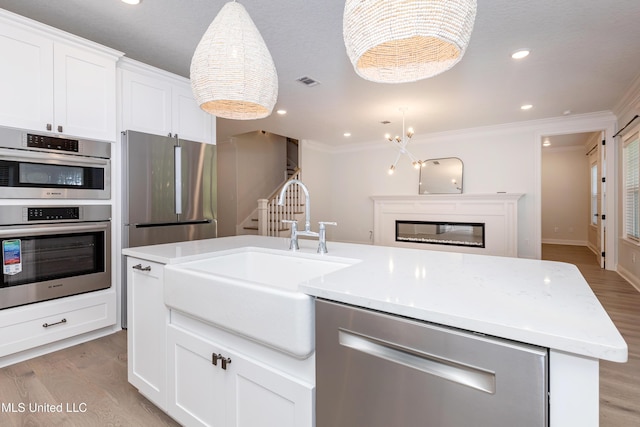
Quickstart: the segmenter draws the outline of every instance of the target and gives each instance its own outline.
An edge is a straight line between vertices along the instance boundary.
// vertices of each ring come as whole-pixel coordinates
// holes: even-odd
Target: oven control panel
[[[80,219],[80,207],[29,207],[27,210],[27,221],[59,220],[75,220]]]
[[[55,137],[42,135],[27,134],[27,147],[50,149],[77,153],[79,150],[79,141],[77,140],[68,139]]]

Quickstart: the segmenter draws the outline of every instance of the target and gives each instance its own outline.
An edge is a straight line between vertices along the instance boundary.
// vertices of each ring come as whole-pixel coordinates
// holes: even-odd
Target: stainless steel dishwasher
[[[548,426],[548,349],[519,343],[318,299],[316,305],[316,426],[321,427],[510,427]]]

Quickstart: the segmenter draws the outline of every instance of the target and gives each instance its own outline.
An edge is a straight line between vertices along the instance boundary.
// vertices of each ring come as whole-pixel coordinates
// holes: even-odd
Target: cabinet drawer
[[[3,338],[0,344],[0,357],[26,350],[74,336],[115,324],[115,292],[109,292],[93,295],[84,295],[4,310],[0,316],[0,334]]]

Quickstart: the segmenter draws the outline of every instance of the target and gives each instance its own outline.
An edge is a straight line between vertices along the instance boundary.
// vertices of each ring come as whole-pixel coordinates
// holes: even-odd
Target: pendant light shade
[[[475,19],[477,4],[476,0],[346,0],[344,12],[343,33],[347,53],[357,74],[370,81],[385,83],[400,83],[416,81],[437,75],[453,67],[463,56],[469,41]]]
[[[260,119],[270,115],[277,100],[278,88],[278,80],[275,65],[263,39],[244,7],[235,1],[226,3],[210,25],[197,46],[191,62],[190,75],[193,93],[198,103],[203,110],[218,117],[241,120]]]

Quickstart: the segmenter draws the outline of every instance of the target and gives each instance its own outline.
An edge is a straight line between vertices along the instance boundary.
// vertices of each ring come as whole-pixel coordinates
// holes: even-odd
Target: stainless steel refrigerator
[[[123,209],[122,222],[123,226],[122,239],[123,248],[202,239],[217,237],[216,206],[217,198],[216,149],[214,145],[148,134],[129,130],[123,133],[122,141],[123,165]],[[126,329],[126,264],[123,256],[122,317],[122,326]]]

